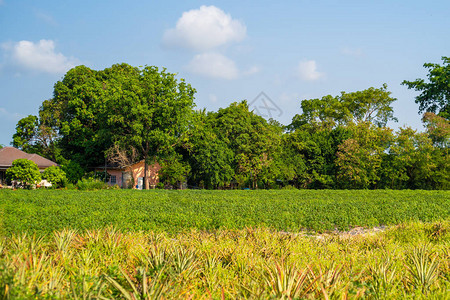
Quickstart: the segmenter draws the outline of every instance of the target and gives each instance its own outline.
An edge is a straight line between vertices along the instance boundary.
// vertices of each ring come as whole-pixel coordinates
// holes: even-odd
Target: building
[[[58,166],[56,163],[41,156],[37,154],[29,154],[18,149],[13,147],[5,147],[0,149],[0,185],[6,185],[6,170],[12,167],[13,160],[20,159],[27,159],[32,161],[36,163],[40,171],[43,172],[47,168],[51,166]]]
[[[144,168],[145,170],[144,159],[138,162],[125,167],[121,167],[114,165],[109,164],[105,166],[95,168],[95,172],[102,172],[106,171],[109,175],[108,185],[117,185],[122,188],[131,188],[142,189],[144,185]],[[162,168],[160,166],[156,161],[156,163],[148,165],[147,173],[147,177],[149,185],[149,188],[155,188],[159,181],[158,171]]]

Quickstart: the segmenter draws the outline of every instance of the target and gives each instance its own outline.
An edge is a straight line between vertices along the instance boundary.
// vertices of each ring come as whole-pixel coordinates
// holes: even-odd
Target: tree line
[[[402,127],[396,131],[386,126],[389,121],[396,121],[392,105],[396,100],[385,86],[353,92],[343,92],[339,95],[301,101],[301,112],[293,117],[291,124],[285,126],[272,119],[267,120],[251,111],[246,101],[235,102],[217,111],[196,110],[194,99],[196,90],[182,79],[177,79],[175,74],[153,66],[135,67],[125,64],[117,64],[98,72],[82,65],[71,69],[54,86],[53,98],[44,101],[40,107],[38,116],[29,116],[18,121],[12,145],[27,152],[36,153],[59,163],[70,181],[76,182],[93,168],[112,161],[123,165],[145,160],[145,166],[157,162],[161,165],[160,180],[175,187],[182,181],[193,187],[212,189],[241,188],[274,188],[287,187],[321,189],[448,189],[450,185],[449,158],[450,118],[450,58],[442,57],[443,64],[424,64],[429,71],[427,80],[403,81],[404,86],[422,92],[416,98],[427,131],[418,132],[408,127]]]

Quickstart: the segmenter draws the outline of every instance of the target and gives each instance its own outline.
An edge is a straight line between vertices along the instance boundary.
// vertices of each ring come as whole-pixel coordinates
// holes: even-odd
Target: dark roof
[[[39,168],[46,168],[52,166],[57,166],[56,163],[41,156],[37,154],[29,154],[18,149],[13,147],[5,147],[0,149],[0,168],[8,168],[12,166],[12,162],[17,159],[27,159],[32,161],[36,163]]]

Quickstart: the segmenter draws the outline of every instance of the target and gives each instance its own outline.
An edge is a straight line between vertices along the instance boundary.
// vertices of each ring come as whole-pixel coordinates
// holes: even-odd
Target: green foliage
[[[176,186],[185,181],[190,186],[209,189],[276,188],[291,185],[297,188],[320,189],[381,189],[450,189],[450,156],[448,152],[450,136],[450,124],[448,120],[448,90],[450,58],[443,57],[444,65],[424,64],[429,70],[429,84],[421,79],[402,83],[423,93],[415,99],[420,105],[420,111],[439,111],[439,115],[428,112],[422,117],[427,129],[426,133],[418,133],[409,128],[402,128],[395,133],[385,125],[390,121],[395,121],[392,104],[396,99],[392,97],[385,84],[379,88],[371,87],[365,90],[301,101],[302,113],[295,115],[290,125],[285,127],[273,120],[268,121],[250,111],[246,101],[236,102],[215,112],[193,111],[195,89],[174,74],[153,66],[135,67],[122,63],[97,71],[82,65],[71,69],[55,84],[53,98],[42,103],[38,117],[29,115],[18,122],[12,144],[26,151],[40,154],[59,163],[71,183],[76,184],[89,169],[107,164],[123,167],[142,160],[146,161],[143,169],[148,170],[148,164],[157,160],[162,167],[159,174],[164,184]],[[144,177],[144,188],[148,188],[148,180]]]
[[[103,181],[99,179],[95,178],[83,178],[77,182],[76,187],[80,190],[86,191],[89,190],[96,190],[107,189],[108,187],[108,185]]]
[[[212,126],[219,140],[223,141],[226,145],[233,153],[234,158],[231,165],[234,171],[234,181],[239,188],[250,182],[252,188],[258,188],[258,181],[267,181],[267,170],[271,169],[274,159],[275,151],[281,142],[281,129],[275,125],[268,122],[263,118],[250,111],[246,101],[232,103],[229,107],[210,114]]]
[[[26,159],[18,159],[13,161],[12,167],[6,170],[6,176],[9,180],[13,180],[18,181],[21,186],[26,187],[30,187],[30,186],[38,183],[41,179],[41,175],[38,166],[33,161]]]
[[[190,186],[209,189],[274,188],[291,185],[297,188],[322,189],[346,188],[351,189],[450,189],[450,171],[448,105],[449,58],[443,57],[444,65],[424,64],[430,70],[428,83],[421,79],[402,83],[423,93],[417,98],[421,111],[440,111],[438,116],[432,113],[425,113],[423,120],[427,128],[427,133],[418,133],[406,127],[395,133],[385,125],[390,121],[395,121],[392,105],[395,100],[385,85],[354,92],[343,92],[339,95],[301,101],[302,113],[295,115],[290,125],[285,127],[273,120],[268,121],[250,111],[246,101],[236,102],[215,112],[193,111],[195,90],[192,86],[165,69],[152,66],[136,67],[123,63],[98,71],[82,66],[71,69],[54,86],[53,98],[43,102],[38,117],[31,115],[18,121],[12,144],[26,151],[40,154],[59,163],[71,183],[76,184],[89,169],[107,164],[123,167],[144,159],[144,169],[148,171],[148,164],[157,160],[161,165],[160,178],[165,184],[175,186],[185,181]],[[148,180],[144,177],[144,188],[148,188]]]
[[[149,161],[154,160],[170,160],[173,164],[180,161],[172,158],[177,156],[174,152],[175,148],[184,144],[187,137],[187,131],[194,105],[194,95],[196,91],[182,79],[176,80],[176,74],[170,73],[165,69],[160,70],[153,66],[148,66],[136,70],[129,76],[120,79],[128,85],[123,92],[128,97],[115,97],[111,103],[110,109],[116,112],[109,115],[108,124],[113,127],[111,131],[115,134],[114,138],[121,146],[135,148],[144,161],[146,169]],[[168,173],[171,181],[179,181],[188,171],[186,164],[178,174],[174,174],[174,168]],[[148,180],[144,178],[144,188],[148,188]]]
[[[450,57],[442,56],[443,65],[430,63],[426,63],[423,65],[428,71],[427,78],[428,76],[428,83],[423,79],[417,79],[414,81],[403,81],[401,85],[406,85],[409,89],[413,89],[422,93],[416,97],[415,101],[419,106],[419,113],[428,112],[438,113],[442,117],[448,120],[450,119]]]
[[[64,171],[59,167],[55,166],[50,166],[49,168],[45,169],[42,175],[42,178],[45,179],[49,182],[55,187],[63,187],[66,185],[67,181],[66,175]]]
[[[398,181],[394,187],[395,188],[419,188],[426,189],[434,186],[433,181],[438,178],[433,178],[437,167],[433,158],[433,151],[434,151],[431,139],[424,133],[418,133],[410,128],[400,128],[394,141],[390,148],[390,152],[393,156],[393,172],[392,179]]]
[[[36,153],[54,161],[61,159],[60,150],[57,143],[57,134],[54,129],[44,124],[44,118],[39,119],[36,116],[30,115],[19,120],[16,126],[16,132],[13,136],[13,141],[11,144],[15,147],[20,149],[28,153]]]
[[[308,127],[317,127],[332,128],[336,126],[354,123],[369,122],[381,127],[386,126],[387,121],[395,121],[397,120],[393,115],[392,103],[398,99],[390,97],[391,92],[387,91],[387,85],[385,84],[380,88],[371,88],[361,91],[348,93],[342,92],[340,96],[334,97],[330,95],[318,99],[302,100],[301,105],[302,111],[301,115],[295,115],[289,128],[293,130],[297,129],[303,126]]]
[[[38,117],[31,115],[28,116],[18,121],[16,128],[16,132],[13,136],[13,140],[12,145],[15,147],[27,152],[34,146],[32,143],[32,139],[34,139],[36,135],[36,130],[38,126]]]
[[[0,190],[0,211],[5,211],[3,218],[3,229],[8,233],[15,233],[23,231],[46,233],[65,228],[81,229],[90,228],[101,228],[112,224],[120,229],[169,231],[176,232],[194,229],[214,230],[221,228],[240,228],[265,226],[284,231],[298,231],[304,229],[319,231],[350,228],[357,226],[389,225],[412,220],[420,220],[426,222],[448,218],[450,211],[449,191],[427,191],[351,190],[343,191],[321,190],[298,190],[214,191],[184,190],[180,191],[158,190],[145,191],[131,190],[104,190],[83,192],[66,190],[56,190],[16,191]],[[100,181],[83,180],[78,185],[79,189],[99,189],[106,186]]]
[[[61,166],[62,171],[64,171],[69,182],[74,184],[78,182],[84,176],[85,172],[85,171],[79,164],[74,161],[70,160],[70,161],[63,162],[65,163]]]
[[[345,140],[338,148],[336,161],[338,186],[342,188],[366,188],[375,187],[379,180],[380,169],[383,155],[393,137],[390,129],[374,126],[370,123],[360,123],[357,125],[349,126],[350,138]]]
[[[233,151],[228,147],[227,143],[219,138],[214,128],[213,115],[204,113],[205,111],[194,112],[192,125],[190,129],[191,134],[188,143],[188,160],[191,167],[191,175],[189,179],[191,185],[198,186],[205,188],[220,188],[230,185],[234,177],[233,160]]]
[[[190,165],[182,161],[180,155],[175,155],[177,156],[172,156],[166,159],[161,162],[161,168],[158,173],[160,177],[161,181],[165,182],[175,187],[181,184],[186,181],[186,178],[190,171]]]
[[[78,66],[68,71],[62,80],[55,84],[53,98],[44,102],[39,115],[46,120],[46,125],[57,129],[60,135],[59,145],[63,150],[65,156],[85,167],[90,167],[100,165],[104,162],[105,151],[110,148],[115,141],[119,142],[124,146],[132,146],[136,148],[143,159],[154,156],[170,149],[179,142],[185,130],[193,104],[195,90],[182,79],[178,81],[173,73],[153,67],[136,68],[126,64],[118,64],[100,71],[92,70],[84,66]]]
[[[282,127],[272,121],[268,121],[249,110],[247,101],[233,103],[217,112],[211,112],[207,114],[203,111],[195,113],[190,127],[190,134],[184,155],[190,163],[192,170],[192,174],[189,179],[190,184],[207,188],[233,188],[249,187],[256,188],[260,186],[267,187],[273,186],[275,181],[280,175],[284,163],[280,157],[281,145]]]
[[[335,165],[336,155],[339,146],[342,142],[350,137],[350,133],[348,129],[339,126],[333,129],[323,128],[319,130],[303,130],[299,129],[284,135],[285,142],[283,147],[288,153],[284,155],[286,160],[291,162],[288,165],[294,168],[295,173],[293,180],[298,188],[313,188],[317,189],[330,188],[335,188],[336,167]]]
[[[435,146],[444,149],[450,148],[450,121],[444,118],[438,116],[433,113],[426,112],[423,117],[423,121],[427,129],[427,131]]]

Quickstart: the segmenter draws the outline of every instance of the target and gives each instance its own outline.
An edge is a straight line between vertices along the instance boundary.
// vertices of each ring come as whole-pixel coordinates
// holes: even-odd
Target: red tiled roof
[[[41,156],[36,154],[29,154],[22,151],[13,147],[5,147],[0,149],[0,168],[4,169],[12,166],[12,162],[17,159],[27,159],[32,161],[36,163],[39,168],[46,168],[52,166],[57,166],[56,163]]]

